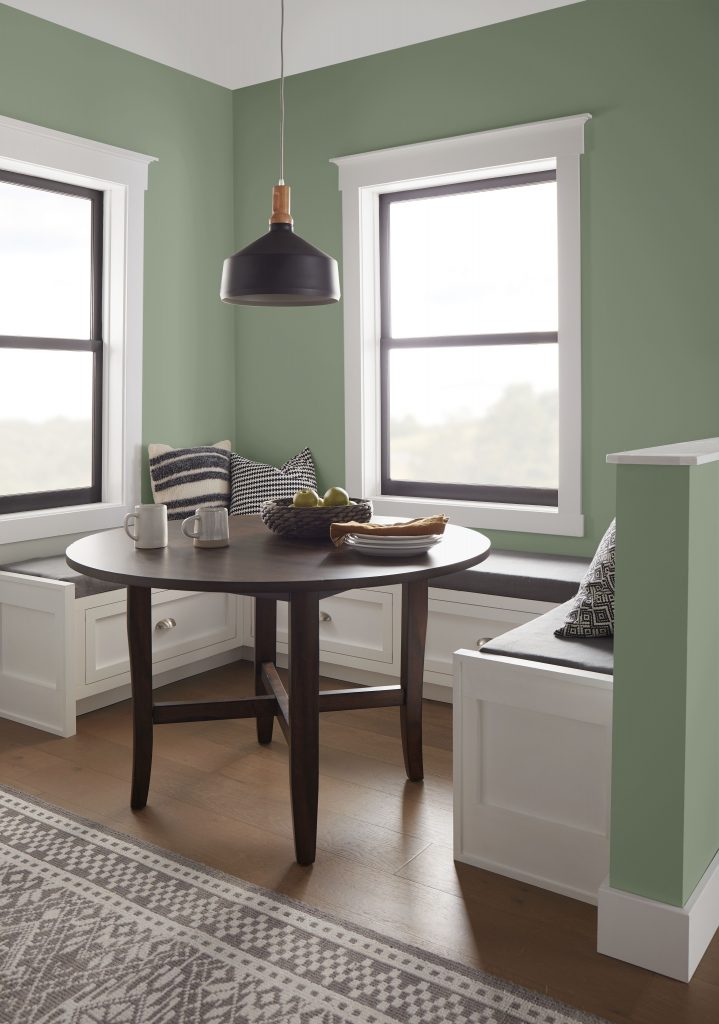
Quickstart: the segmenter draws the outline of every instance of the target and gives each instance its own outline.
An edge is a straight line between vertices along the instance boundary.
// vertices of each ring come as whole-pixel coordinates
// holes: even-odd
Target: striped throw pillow
[[[273,498],[283,498],[292,497],[300,489],[316,489],[317,485],[314,461],[309,448],[305,448],[278,469],[270,465],[255,462],[235,453],[231,453],[231,490],[230,515],[249,515],[258,513],[264,501]]]
[[[167,504],[169,520],[179,520],[191,515],[198,507],[227,507],[229,503],[229,462],[231,442],[226,440],[210,446],[174,449],[164,444],[152,444],[148,446],[151,481],[154,502]]]

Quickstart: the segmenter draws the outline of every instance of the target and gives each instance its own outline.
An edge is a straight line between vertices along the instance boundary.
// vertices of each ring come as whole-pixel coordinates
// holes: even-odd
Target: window
[[[556,171],[548,170],[380,195],[381,381],[381,494],[554,506],[558,500],[557,217]]]
[[[103,353],[102,324],[103,192],[28,175],[0,171],[0,512],[14,512],[99,502],[102,488],[102,408]]]
[[[588,114],[573,116],[336,158],[342,195],[345,388],[345,477],[351,493],[371,498],[378,515],[418,516],[442,509],[460,526],[582,536],[581,485],[581,294],[580,163]]]
[[[140,498],[144,209],[149,166],[155,158],[0,115],[0,545],[117,527]]]

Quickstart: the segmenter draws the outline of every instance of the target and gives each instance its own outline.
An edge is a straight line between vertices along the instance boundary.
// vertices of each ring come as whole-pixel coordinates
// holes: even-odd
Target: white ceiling
[[[279,77],[278,41],[280,0],[4,0],[11,6],[196,76],[233,89]],[[298,73],[574,3],[583,0],[286,0],[285,50],[287,74]]]

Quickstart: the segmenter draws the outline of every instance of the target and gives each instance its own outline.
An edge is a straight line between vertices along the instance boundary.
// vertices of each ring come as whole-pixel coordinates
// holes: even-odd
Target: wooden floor
[[[278,728],[270,748],[256,745],[254,722],[244,721],[159,726],[155,731],[155,755],[148,807],[139,813],[129,811],[130,712],[127,701],[81,717],[76,737],[64,740],[0,719],[0,781],[120,830],[392,936],[468,964],[614,1021],[638,1024],[719,1024],[719,937],[715,939],[689,986],[598,955],[595,951],[596,910],[591,906],[452,862],[451,707],[425,702],[425,782],[408,783],[403,772],[397,709],[339,712],[321,716],[320,812],[317,862],[309,869],[294,863],[288,788],[286,747]],[[243,662],[165,687],[162,698],[232,697],[251,693],[251,667]]]

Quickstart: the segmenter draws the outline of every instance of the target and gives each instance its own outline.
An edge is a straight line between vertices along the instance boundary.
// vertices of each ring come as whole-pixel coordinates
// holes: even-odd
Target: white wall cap
[[[694,466],[719,461],[719,437],[715,437],[675,443],[671,444],[629,451],[607,454],[606,459],[607,463],[620,465],[625,464],[655,465],[664,466]]]

